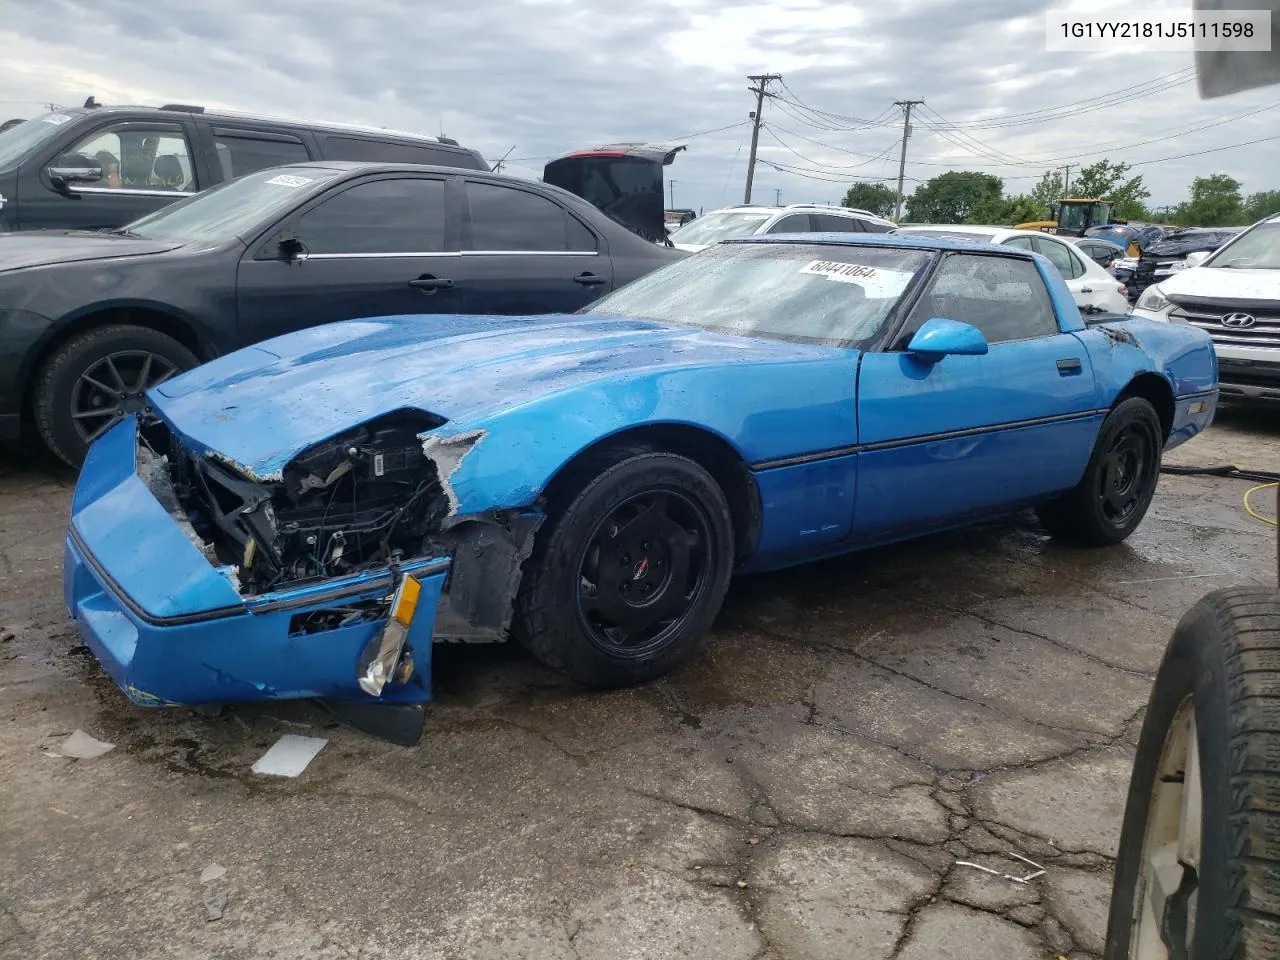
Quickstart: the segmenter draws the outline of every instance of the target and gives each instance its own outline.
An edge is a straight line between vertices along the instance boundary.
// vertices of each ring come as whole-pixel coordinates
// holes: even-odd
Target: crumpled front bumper
[[[112,678],[135,703],[146,706],[225,703],[298,698],[324,698],[386,704],[424,703],[430,699],[431,640],[436,610],[452,562],[447,556],[405,561],[398,569],[419,579],[422,590],[408,638],[415,669],[405,682],[388,685],[376,699],[363,692],[357,683],[360,656],[384,627],[386,620],[366,620],[328,630],[303,634],[296,629],[301,615],[389,597],[398,582],[389,567],[312,583],[273,593],[241,598],[228,574],[214,567],[154,496],[136,471],[136,421],[129,417],[92,446],[77,483],[65,548],[64,597],[79,633]]]

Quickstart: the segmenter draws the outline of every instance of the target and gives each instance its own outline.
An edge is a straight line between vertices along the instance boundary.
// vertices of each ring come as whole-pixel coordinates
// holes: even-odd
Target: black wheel
[[[1042,523],[1055,539],[1087,546],[1105,546],[1122,542],[1136,529],[1148,510],[1158,482],[1163,446],[1163,431],[1156,411],[1147,400],[1132,396],[1118,404],[1105,418],[1083,477],[1075,488],[1059,499],[1040,506],[1037,511]]]
[[[39,374],[33,404],[37,426],[44,441],[58,457],[77,467],[83,460],[91,443],[127,414],[147,410],[146,390],[199,363],[187,348],[169,336],[147,328],[128,325],[112,325],[88,331],[69,340],[56,351]]]
[[[668,671],[692,654],[719,610],[729,582],[733,560],[732,520],[726,498],[714,479],[696,462],[673,454],[621,447],[591,458],[560,488],[567,492],[550,505],[551,515],[540,535],[518,596],[514,635],[539,659],[582,683],[598,687],[615,687],[648,681]]]
[[[1280,728],[1280,591],[1235,587],[1211,593],[1181,619],[1158,671],[1141,733],[1124,816],[1108,928],[1105,960],[1270,960],[1280,955]]]

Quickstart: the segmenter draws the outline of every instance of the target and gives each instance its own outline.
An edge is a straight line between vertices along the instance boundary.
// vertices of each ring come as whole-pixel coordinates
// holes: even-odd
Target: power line
[[[808,163],[821,167],[828,167],[834,171],[861,168],[883,158],[900,142],[896,139],[886,146],[880,153],[875,155],[865,154],[858,154],[868,158],[859,163],[844,165],[836,165],[812,158],[801,153],[781,138],[775,131],[775,125],[766,123],[761,126],[778,144],[798,158]]]

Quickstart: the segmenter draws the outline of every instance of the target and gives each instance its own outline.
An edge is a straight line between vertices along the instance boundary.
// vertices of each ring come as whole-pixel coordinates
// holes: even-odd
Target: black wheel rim
[[[1145,424],[1137,423],[1125,427],[1113,438],[1103,457],[1099,471],[1097,496],[1102,517],[1114,527],[1123,527],[1143,505],[1145,499],[1149,497],[1156,472],[1156,437]]]
[[[180,371],[177,365],[161,356],[148,351],[136,350],[111,353],[95,362],[80,375],[72,391],[70,416],[80,437],[86,443],[91,443],[130,413],[150,411],[145,394],[147,390],[164,382]]]
[[[594,529],[580,558],[576,600],[579,619],[593,645],[611,656],[626,659],[651,658],[675,641],[696,613],[709,586],[716,545],[707,512],[686,494],[672,489],[659,489],[635,495],[613,509]]]

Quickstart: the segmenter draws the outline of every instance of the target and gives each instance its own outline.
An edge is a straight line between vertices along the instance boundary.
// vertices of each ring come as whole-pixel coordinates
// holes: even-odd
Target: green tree
[[[897,199],[897,191],[884,183],[860,182],[850,187],[842,201],[844,207],[864,209],[883,217],[890,217],[894,212]]]
[[[1177,207],[1175,218],[1179,223],[1189,226],[1228,226],[1241,224],[1246,218],[1241,192],[1241,183],[1227,174],[1216,174],[1206,177],[1197,177],[1192,181],[1190,201]]]
[[[978,205],[986,201],[999,201],[1002,197],[1004,181],[993,175],[967,171],[949,171],[932,178],[919,186],[907,201],[908,219],[918,222],[949,223],[964,223]]]
[[[1255,222],[1264,218],[1280,212],[1280,190],[1271,190],[1253,194],[1245,201],[1244,207],[1245,221],[1250,222]]]
[[[1052,170],[1045,172],[1030,194],[1029,200],[1034,204],[1034,210],[1031,216],[1019,222],[1027,222],[1050,218],[1052,214],[1052,207],[1064,194],[1064,180],[1061,172]]]
[[[966,223],[997,226],[1011,226],[1040,219],[1039,206],[1030,196],[1018,195],[1013,197],[986,198],[975,205],[966,219]]]
[[[1144,185],[1142,176],[1127,177],[1131,165],[1124,163],[1113,163],[1105,159],[1082,168],[1070,191],[1075,196],[1086,198],[1097,198],[1111,201],[1114,216],[1120,219],[1147,219],[1147,212],[1143,204],[1150,196],[1150,192]]]

